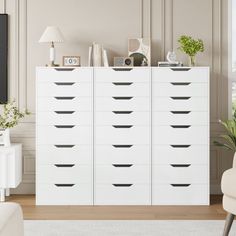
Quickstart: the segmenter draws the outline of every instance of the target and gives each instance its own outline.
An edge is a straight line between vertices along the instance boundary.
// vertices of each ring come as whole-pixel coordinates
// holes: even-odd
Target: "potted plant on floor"
[[[7,147],[10,146],[10,128],[12,128],[18,125],[20,119],[24,118],[25,116],[30,114],[26,109],[24,112],[20,112],[16,105],[15,101],[13,101],[3,105],[2,110],[2,112],[0,112],[0,134],[1,140],[0,144]]]

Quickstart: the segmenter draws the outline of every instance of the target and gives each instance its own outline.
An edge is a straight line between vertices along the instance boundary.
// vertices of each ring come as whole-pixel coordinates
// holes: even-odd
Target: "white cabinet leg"
[[[5,196],[10,196],[10,190],[11,189],[7,188],[5,190]]]
[[[4,202],[5,200],[5,189],[4,188],[0,188],[0,202]]]

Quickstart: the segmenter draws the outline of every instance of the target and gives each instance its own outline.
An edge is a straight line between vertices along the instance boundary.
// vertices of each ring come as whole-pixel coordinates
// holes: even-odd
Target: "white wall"
[[[127,37],[152,37],[152,64],[156,66],[157,60],[164,60],[167,52],[172,49],[177,50],[177,40],[180,35],[187,34],[204,40],[206,51],[197,57],[197,65],[209,65],[211,69],[211,139],[213,140],[222,132],[218,124],[218,119],[226,119],[227,114],[227,0],[118,0],[0,0],[0,11],[10,14],[9,81],[9,88],[10,96],[16,99],[21,108],[27,107],[33,114],[12,131],[13,141],[23,143],[24,166],[23,184],[14,192],[25,193],[34,193],[35,151],[35,70],[35,65],[45,65],[48,61],[48,45],[39,44],[38,40],[47,25],[56,25],[60,27],[67,40],[65,44],[57,45],[57,60],[60,64],[62,55],[80,55],[82,59],[82,64],[86,65],[89,45],[94,41],[101,43],[108,49],[110,62],[114,55],[127,55]],[[219,185],[222,171],[231,165],[231,154],[218,149],[211,145],[211,183],[212,193],[219,192]],[[178,51],[179,59],[186,63],[188,58]]]

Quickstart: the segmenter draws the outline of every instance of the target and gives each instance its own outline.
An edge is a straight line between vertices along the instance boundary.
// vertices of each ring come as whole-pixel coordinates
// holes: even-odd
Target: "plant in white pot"
[[[3,105],[2,110],[2,112],[0,112],[0,136],[1,140],[0,144],[3,146],[10,146],[10,128],[12,128],[18,125],[20,119],[24,118],[25,116],[30,114],[26,109],[24,112],[20,112],[20,111],[17,107],[15,101],[13,101]]]
[[[214,144],[217,146],[222,147],[226,149],[231,150],[234,152],[234,162],[236,162],[236,121],[234,118],[233,120],[221,121],[221,120],[219,121],[224,127],[227,132],[227,134],[220,135],[220,139],[221,137],[225,142],[214,141]]]

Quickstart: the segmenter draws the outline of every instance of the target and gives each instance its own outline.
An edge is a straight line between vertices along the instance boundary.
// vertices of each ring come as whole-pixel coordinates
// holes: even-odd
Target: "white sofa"
[[[5,203],[4,201],[4,203],[0,203],[0,236],[23,236],[24,234],[23,216],[22,211],[20,205],[15,203],[9,202]]]

